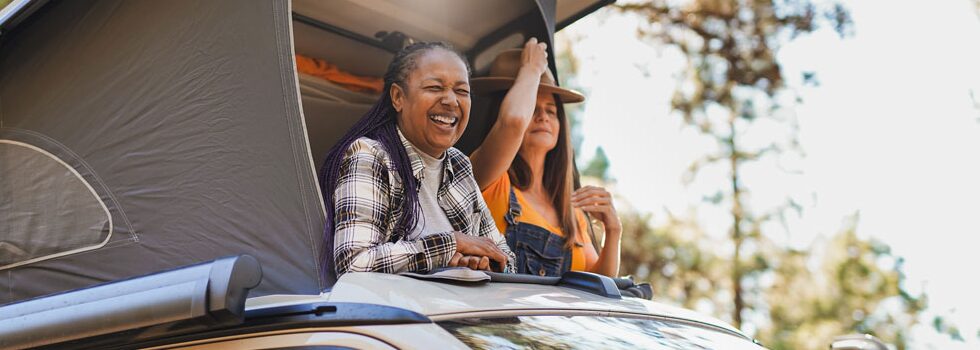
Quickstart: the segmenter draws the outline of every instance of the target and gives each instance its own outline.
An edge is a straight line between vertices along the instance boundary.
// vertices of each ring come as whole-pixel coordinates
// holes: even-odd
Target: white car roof
[[[389,306],[410,310],[437,320],[457,317],[472,317],[473,313],[510,311],[537,314],[544,312],[572,312],[576,311],[605,312],[671,319],[715,327],[749,338],[732,326],[718,319],[689,310],[659,302],[629,297],[618,299],[606,297],[572,288],[537,284],[491,282],[478,284],[455,284],[421,280],[405,276],[380,273],[347,273],[342,276],[330,292],[319,295],[275,295],[252,298],[247,301],[246,309],[251,310],[290,305],[323,302],[365,303]]]

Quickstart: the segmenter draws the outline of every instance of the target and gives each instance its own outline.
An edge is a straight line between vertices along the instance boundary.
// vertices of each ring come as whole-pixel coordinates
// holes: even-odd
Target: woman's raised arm
[[[533,116],[541,75],[548,69],[547,56],[547,44],[538,42],[535,38],[530,38],[524,47],[521,56],[521,66],[513,85],[503,99],[497,119],[483,142],[470,156],[474,172],[474,176],[481,190],[485,189],[489,185],[508,169],[520,147],[524,133]]]

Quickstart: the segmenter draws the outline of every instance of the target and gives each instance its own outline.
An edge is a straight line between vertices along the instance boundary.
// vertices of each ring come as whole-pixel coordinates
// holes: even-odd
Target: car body
[[[457,349],[541,348],[666,349],[762,349],[747,336],[719,320],[680,308],[635,297],[618,289],[623,285],[601,275],[571,271],[560,278],[478,272],[463,268],[444,270],[434,274],[388,274],[359,272],[344,274],[330,291],[315,295],[269,295],[245,299],[246,292],[261,280],[261,269],[254,257],[227,257],[211,262],[0,307],[0,346],[13,348],[32,347],[68,348],[239,349],[297,348],[420,349],[434,348]]]

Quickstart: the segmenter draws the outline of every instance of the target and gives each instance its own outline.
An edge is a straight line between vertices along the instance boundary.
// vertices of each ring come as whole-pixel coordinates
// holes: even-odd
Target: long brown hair
[[[556,211],[559,221],[560,228],[564,234],[566,249],[570,249],[577,243],[577,221],[570,200],[574,188],[573,165],[573,155],[568,122],[559,96],[553,95],[557,105],[557,113],[559,124],[559,131],[556,146],[546,154],[542,184],[551,196],[552,204]],[[508,171],[509,178],[514,186],[523,191],[527,190],[531,183],[531,171],[526,161],[517,153]]]

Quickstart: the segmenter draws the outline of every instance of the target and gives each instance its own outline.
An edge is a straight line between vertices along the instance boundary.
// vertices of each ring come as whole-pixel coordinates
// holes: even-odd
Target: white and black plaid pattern
[[[391,273],[409,272],[423,272],[446,265],[456,250],[456,242],[451,232],[433,234],[414,240],[404,237],[409,232],[395,232],[395,226],[402,216],[400,204],[404,195],[404,187],[389,155],[378,141],[363,137],[351,144],[345,153],[334,195],[335,215],[335,266],[338,277],[347,272],[367,271]],[[449,148],[444,163],[444,176],[437,195],[439,204],[455,230],[467,234],[490,238],[510,257],[505,271],[514,272],[514,256],[496,226],[478,188],[469,159],[460,150]],[[423,162],[416,149],[399,133],[402,143],[406,149],[416,181],[421,181],[424,175]],[[425,213],[421,214],[419,225],[424,222]]]

